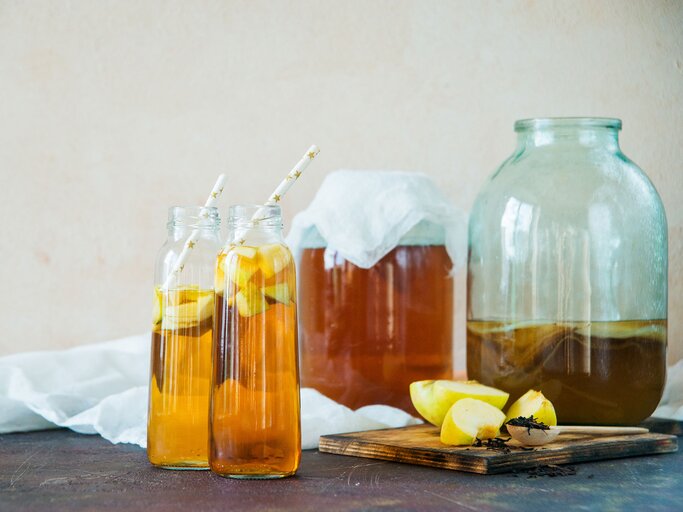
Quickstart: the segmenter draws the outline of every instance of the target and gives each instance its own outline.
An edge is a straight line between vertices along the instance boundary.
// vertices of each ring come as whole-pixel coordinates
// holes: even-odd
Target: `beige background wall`
[[[461,208],[469,209],[486,176],[514,149],[513,120],[523,117],[573,115],[617,116],[623,119],[622,149],[648,173],[662,195],[668,213],[670,241],[670,360],[683,356],[683,2],[679,1],[298,1],[0,1],[0,251],[3,291],[0,295],[0,354],[71,346],[145,331],[149,324],[153,259],[164,238],[167,205],[201,202],[219,171],[230,175],[225,202],[262,200],[311,142],[323,149],[318,160],[285,201],[288,219],[309,202],[326,172],[340,167],[418,169],[428,172]],[[458,346],[463,347],[463,294],[460,290]]]

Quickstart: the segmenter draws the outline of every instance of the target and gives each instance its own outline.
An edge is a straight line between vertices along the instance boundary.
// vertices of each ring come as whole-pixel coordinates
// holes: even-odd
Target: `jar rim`
[[[218,229],[221,221],[218,207],[190,205],[192,206],[171,206],[168,210],[168,214],[167,227],[170,229],[178,227],[185,227],[199,229]]]
[[[280,206],[276,204],[251,204],[243,203],[230,205],[228,212],[228,224],[232,227],[249,227],[253,228],[258,226],[263,227],[282,227],[282,215]]]
[[[546,118],[532,118],[517,120],[514,125],[515,132],[538,129],[557,128],[606,128],[616,130],[621,130],[622,126],[622,121],[617,118],[595,117],[550,117]]]

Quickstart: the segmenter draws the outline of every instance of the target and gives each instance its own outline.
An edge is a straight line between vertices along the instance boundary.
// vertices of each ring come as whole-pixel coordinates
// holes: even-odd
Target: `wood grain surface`
[[[683,435],[683,421],[680,421],[654,417],[650,417],[641,424],[640,426],[647,428],[652,432],[675,435],[679,436]]]
[[[673,452],[677,451],[677,436],[654,433],[623,436],[592,436],[563,434],[554,442],[539,448],[523,449],[514,439],[508,443],[510,449],[509,453],[484,447],[446,446],[439,441],[439,429],[430,425],[419,425],[407,427],[324,436],[320,438],[320,452],[393,461],[484,474],[494,474],[526,469],[541,465],[554,464],[563,464]]]

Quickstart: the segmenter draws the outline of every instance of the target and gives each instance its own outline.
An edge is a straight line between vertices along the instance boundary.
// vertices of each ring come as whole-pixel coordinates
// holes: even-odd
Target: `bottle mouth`
[[[229,206],[228,219],[228,225],[232,228],[265,228],[282,227],[282,217],[280,205],[241,204]]]
[[[168,217],[168,228],[180,228],[207,229],[218,230],[220,226],[220,216],[218,208],[214,207],[194,206],[174,206],[169,208]]]
[[[560,117],[556,118],[534,118],[517,120],[514,125],[515,132],[518,132],[530,130],[559,129],[565,128],[570,129],[578,129],[587,128],[589,129],[602,128],[614,130],[621,130],[622,126],[622,120],[615,118],[585,117]]]

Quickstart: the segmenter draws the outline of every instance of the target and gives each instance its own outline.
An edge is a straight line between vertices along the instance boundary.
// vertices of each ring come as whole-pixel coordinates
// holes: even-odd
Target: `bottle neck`
[[[170,207],[169,212],[167,226],[169,238],[175,240],[188,237],[194,230],[198,231],[200,237],[218,237],[220,228],[220,218],[217,208],[213,207],[196,207]]]
[[[234,205],[229,208],[228,225],[230,243],[237,245],[248,245],[255,246],[283,241],[282,232],[283,227],[280,207],[276,205]]]
[[[550,146],[615,152],[619,151],[618,131],[621,127],[621,121],[613,119],[583,118],[572,119],[568,118],[560,118],[556,119],[535,119],[519,121],[515,124],[515,130],[518,135],[518,150],[523,150]]]
[[[212,238],[219,237],[220,231],[218,227],[199,227],[195,225],[176,225],[174,226],[168,226],[168,238],[175,241],[180,240],[186,240],[196,229],[198,232],[199,238]]]
[[[254,227],[247,227],[242,225],[240,226],[231,226],[229,229],[229,242],[234,245],[258,246],[271,243],[278,243],[283,242],[282,226]]]

